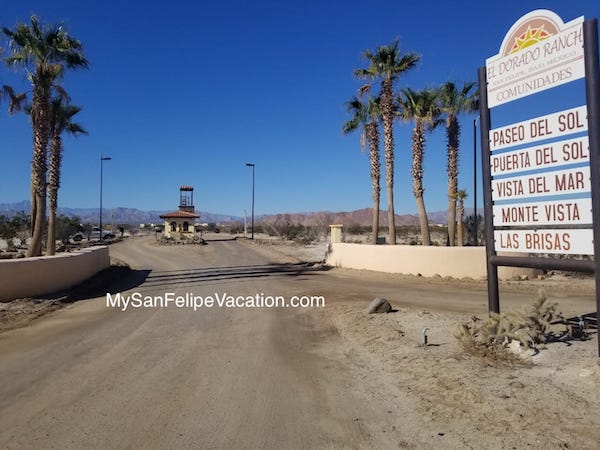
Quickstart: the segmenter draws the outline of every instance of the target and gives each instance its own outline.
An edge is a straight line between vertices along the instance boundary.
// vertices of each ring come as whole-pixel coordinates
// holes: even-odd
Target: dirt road
[[[130,308],[125,311],[106,307],[106,296],[80,301],[26,327],[0,334],[0,446],[7,448],[427,448],[508,448],[524,439],[486,433],[484,420],[475,428],[466,416],[457,418],[450,410],[423,409],[423,393],[417,389],[416,379],[429,373],[406,370],[410,378],[393,375],[388,347],[397,334],[418,337],[408,324],[397,330],[392,316],[410,318],[419,314],[486,313],[485,287],[481,284],[425,283],[372,274],[358,275],[351,271],[324,271],[290,262],[236,241],[212,241],[206,246],[156,246],[151,238],[132,239],[111,247],[111,256],[128,263],[136,271],[125,295],[138,292],[145,296],[184,295],[285,296],[318,295],[326,297],[327,307],[306,309],[210,308]],[[358,312],[375,296],[388,296],[400,310],[399,314],[387,315],[382,334],[371,338]],[[586,293],[562,296],[567,313],[578,314],[593,311],[593,297]],[[439,350],[434,347],[422,361],[439,360],[449,338],[436,329],[431,337],[443,343]],[[509,305],[531,298],[531,293],[521,289],[505,296]],[[529,448],[542,448],[546,441],[533,438]],[[575,443],[594,442],[594,430]],[[592,367],[592,375],[583,382],[597,383],[598,374]],[[441,384],[439,394],[457,387]],[[411,352],[417,351],[415,341],[407,340]],[[474,403],[478,400],[470,397],[461,401]]]

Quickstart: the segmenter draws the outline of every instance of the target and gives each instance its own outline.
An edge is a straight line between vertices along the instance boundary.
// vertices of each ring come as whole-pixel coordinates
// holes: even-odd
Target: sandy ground
[[[339,301],[327,308],[329,319],[343,339],[343,351],[361,371],[364,381],[377,383],[365,393],[373,400],[387,394],[402,399],[404,413],[410,416],[409,423],[420,422],[408,427],[418,438],[401,440],[397,446],[408,448],[428,448],[440,446],[452,448],[532,448],[541,449],[560,448],[595,449],[600,441],[600,360],[598,356],[597,331],[591,328],[589,338],[585,341],[567,339],[546,344],[534,357],[524,359],[523,364],[509,365],[466,355],[453,335],[457,324],[467,322],[474,314],[442,311],[453,304],[438,304],[426,309],[403,305],[402,300],[392,303],[397,310],[389,314],[364,315],[365,303]],[[594,302],[573,301],[575,296],[593,296],[595,286],[591,277],[560,273],[554,273],[537,280],[501,282],[501,300],[511,293],[526,293],[533,300],[540,289],[551,299],[559,303],[559,309],[566,318],[594,312]],[[447,286],[486,289],[485,281],[428,279],[408,276],[339,269],[334,269],[339,275],[360,279],[367,283],[395,282],[433,290]],[[280,253],[287,257],[294,257],[292,248],[297,247],[296,257],[306,258],[312,249],[288,244],[279,246],[258,245],[259,251]],[[427,347],[422,346],[422,330],[429,328]],[[557,324],[552,331],[561,336],[566,327]],[[523,306],[509,303],[508,309],[517,309]],[[487,314],[473,310],[483,319]],[[318,260],[318,254],[312,254],[312,260]]]
[[[170,288],[198,293],[228,289],[243,293],[256,292],[318,294],[327,298],[326,308],[269,310],[207,311],[200,314],[175,310],[122,312],[107,309],[99,298],[76,302],[22,328],[0,333],[0,446],[11,448],[303,448],[596,449],[600,440],[600,369],[596,330],[590,330],[591,339],[552,342],[524,364],[507,366],[465,355],[453,335],[454,328],[474,315],[486,317],[486,284],[480,281],[431,279],[343,269],[318,270],[323,248],[219,240],[200,247],[157,246],[145,237],[111,247],[111,254],[148,278],[136,289],[152,293]],[[567,318],[595,312],[594,287],[590,279],[557,274],[544,280],[505,282],[501,286],[502,309],[521,308],[542,287]],[[364,309],[375,296],[388,298],[396,310],[386,315],[364,315]],[[429,328],[429,346],[420,346],[422,329]]]

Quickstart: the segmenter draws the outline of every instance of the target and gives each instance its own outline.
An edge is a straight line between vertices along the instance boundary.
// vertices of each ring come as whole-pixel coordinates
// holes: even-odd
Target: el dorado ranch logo
[[[505,55],[515,53],[540,42],[555,34],[558,30],[556,24],[545,17],[537,17],[534,19],[528,21],[524,24],[509,37],[505,50],[506,51]],[[526,27],[525,31],[521,30]],[[509,44],[512,40],[512,45]]]
[[[507,33],[500,47],[499,53],[486,61],[488,86],[488,107],[492,107],[584,77],[581,61],[583,61],[583,16],[565,24],[555,13],[545,10],[538,10],[523,16]]]

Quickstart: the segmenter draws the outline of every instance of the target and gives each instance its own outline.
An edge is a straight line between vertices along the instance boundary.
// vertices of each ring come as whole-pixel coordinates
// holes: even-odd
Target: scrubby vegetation
[[[9,252],[15,251],[17,249],[17,245],[14,239],[19,239],[19,244],[21,245],[25,244],[28,234],[29,217],[23,212],[22,212],[10,218],[4,215],[0,215],[0,239],[5,240]]]
[[[515,350],[537,350],[539,346],[547,341],[550,324],[554,321],[562,319],[561,313],[557,311],[557,304],[548,301],[544,293],[541,292],[536,300],[522,311],[512,311],[498,314],[492,313],[485,321],[474,316],[469,323],[458,325],[455,335],[465,352],[472,355],[488,358],[498,361],[514,361],[519,359]]]

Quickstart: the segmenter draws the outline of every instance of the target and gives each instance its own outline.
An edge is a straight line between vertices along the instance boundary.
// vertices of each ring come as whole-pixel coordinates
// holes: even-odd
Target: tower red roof
[[[192,219],[201,217],[197,214],[179,210],[180,211],[175,211],[160,215],[159,217],[164,219],[169,218],[188,218]]]

